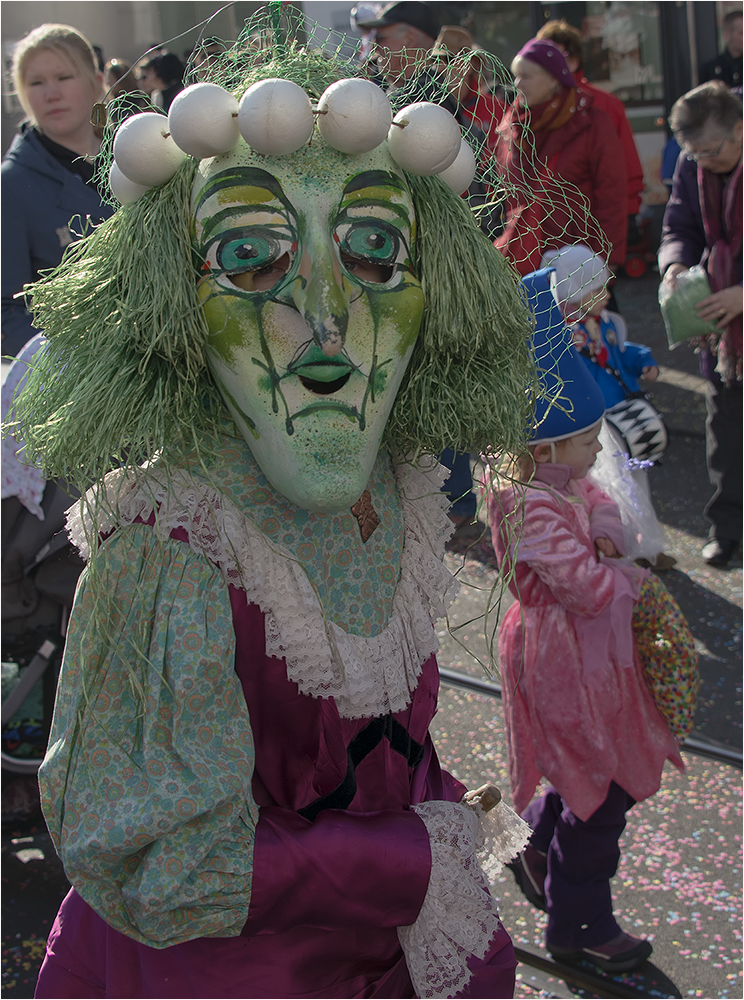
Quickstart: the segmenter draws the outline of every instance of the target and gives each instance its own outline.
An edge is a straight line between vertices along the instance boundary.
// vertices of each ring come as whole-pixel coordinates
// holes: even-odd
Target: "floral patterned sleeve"
[[[217,568],[180,541],[158,541],[149,526],[136,524],[116,532],[98,551],[94,572],[87,571],[78,590],[69,629],[48,753],[39,775],[46,821],[71,883],[110,926],[139,941],[159,949],[200,936],[238,936],[245,922],[250,902],[254,838],[258,812],[250,794],[254,755],[247,708],[234,668],[234,637],[228,590]]]

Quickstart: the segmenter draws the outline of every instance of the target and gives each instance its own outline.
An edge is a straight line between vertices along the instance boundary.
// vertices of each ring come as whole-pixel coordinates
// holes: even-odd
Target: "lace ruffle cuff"
[[[505,865],[524,849],[532,832],[530,826],[502,800],[493,808],[486,813],[479,804],[474,807],[479,821],[477,845],[477,856],[483,871],[489,883],[493,883]]]
[[[496,901],[489,893],[487,879],[476,855],[492,844],[497,852],[496,871],[522,847],[530,828],[501,802],[492,812],[500,814],[493,820],[491,831],[481,829],[478,810],[461,803],[431,801],[415,806],[414,810],[425,824],[429,835],[432,861],[429,885],[420,913],[414,924],[398,928],[398,934],[416,995],[423,998],[452,997],[465,988],[471,975],[467,962],[469,957],[483,958],[493,937],[500,928]]]

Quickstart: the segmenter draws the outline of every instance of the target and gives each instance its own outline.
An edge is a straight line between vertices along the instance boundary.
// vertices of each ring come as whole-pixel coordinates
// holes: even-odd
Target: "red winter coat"
[[[644,184],[644,174],[631,127],[628,121],[623,103],[618,97],[591,84],[583,76],[580,70],[573,76],[579,86],[594,99],[593,107],[608,114],[612,120],[623,147],[626,169],[627,195],[627,215],[634,215],[639,212]]]
[[[593,98],[579,89],[575,92],[576,108],[565,124],[556,129],[531,131],[524,125],[524,111],[515,103],[507,111],[498,128],[499,140],[494,151],[494,169],[505,181],[504,230],[495,243],[523,275],[539,268],[542,256],[547,249],[583,242],[602,257],[607,255],[607,240],[612,243],[609,263],[619,267],[625,260],[627,230],[625,161],[621,142],[609,116],[593,107]],[[586,220],[586,208],[565,181],[575,185],[588,201],[593,219]],[[532,126],[540,120],[543,107],[532,110]]]

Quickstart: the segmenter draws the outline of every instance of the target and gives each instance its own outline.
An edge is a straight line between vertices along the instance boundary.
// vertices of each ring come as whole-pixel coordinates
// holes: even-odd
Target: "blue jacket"
[[[597,351],[598,344],[594,345],[595,358],[587,357],[585,352],[590,350],[591,340],[583,324],[579,323],[572,326],[573,343],[580,353],[587,370],[595,380],[602,391],[608,409],[625,399],[631,393],[638,392],[640,387],[637,380],[645,367],[659,367],[650,349],[644,345],[626,341],[626,324],[619,314],[604,310],[601,314],[600,328],[601,346],[605,349]],[[627,392],[614,376],[604,366],[608,366],[618,373],[627,388]]]
[[[23,300],[12,298],[25,284],[38,280],[40,270],[57,266],[61,261],[64,248],[76,238],[69,224],[79,215],[84,223],[87,215],[97,222],[113,214],[114,209],[103,204],[94,188],[85,184],[81,177],[64,168],[43,146],[30,128],[15,138],[2,164],[2,354],[16,355],[27,341],[37,333]],[[80,224],[73,223],[73,229],[80,231]]]

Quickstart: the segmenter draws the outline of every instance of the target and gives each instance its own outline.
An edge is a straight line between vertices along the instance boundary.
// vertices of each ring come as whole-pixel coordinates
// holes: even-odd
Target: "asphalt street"
[[[621,845],[622,860],[613,888],[618,920],[632,932],[648,936],[654,944],[653,962],[675,983],[682,997],[741,998],[741,771],[735,767],[685,753],[686,773],[668,769],[659,794],[632,809]],[[678,558],[677,566],[662,577],[687,616],[697,641],[703,684],[694,735],[711,744],[741,749],[741,553],[725,570],[711,569],[699,557],[708,529],[701,510],[710,494],[704,459],[704,388],[693,353],[685,346],[668,352],[656,301],[657,277],[651,270],[641,280],[620,279],[615,294],[633,340],[651,345],[663,370],[653,389],[655,403],[665,414],[671,441],[662,466],[651,470],[652,498],[670,539],[666,551]],[[9,998],[31,997],[46,935],[67,885],[38,814],[26,820],[3,823],[2,993]],[[509,799],[503,717],[498,699],[443,686],[432,733],[445,766],[472,787],[491,779]],[[483,615],[499,585],[495,570],[485,562],[448,553],[447,562],[464,583],[448,623],[440,622],[442,667],[481,677],[499,668],[489,661]],[[523,900],[508,871],[494,888],[501,901],[502,920],[518,945],[541,948],[545,917]],[[521,966],[516,996],[572,996],[563,983],[549,982]],[[487,626],[492,629],[498,617],[494,610]]]

